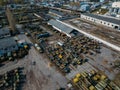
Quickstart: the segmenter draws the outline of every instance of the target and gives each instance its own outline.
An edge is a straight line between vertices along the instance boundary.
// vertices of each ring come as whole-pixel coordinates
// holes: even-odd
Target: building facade
[[[81,19],[84,19],[92,22],[98,24],[106,26],[120,31],[120,20],[112,18],[105,17],[92,14],[87,14],[89,13],[85,14],[81,14]]]

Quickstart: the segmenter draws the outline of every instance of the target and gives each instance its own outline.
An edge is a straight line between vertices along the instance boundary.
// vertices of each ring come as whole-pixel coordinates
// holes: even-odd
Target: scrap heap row
[[[86,73],[86,72],[75,74],[77,75],[73,78],[72,83],[74,85],[80,90],[120,90],[120,88],[117,86],[115,86],[117,85],[110,80],[103,74],[93,71],[89,72],[91,73]]]
[[[86,62],[88,62],[88,58],[85,57],[85,54],[89,54],[90,51],[97,53],[100,53],[100,48],[101,48],[99,43],[91,39],[84,36],[77,36],[70,38],[66,38],[66,40],[62,43],[58,42],[52,45],[49,45],[47,48],[47,52],[48,56],[52,62],[54,62],[56,66],[58,66],[63,73],[69,73],[73,67],[77,67],[77,65],[81,65]]]
[[[8,72],[3,75],[0,75],[0,89],[3,90],[22,90],[22,87],[25,82],[26,78],[26,75],[23,74],[23,70],[22,69],[24,68],[21,67],[19,67],[15,69]]]
[[[28,54],[29,49],[29,45],[28,44],[24,42],[25,43],[18,43],[17,47],[18,45],[18,50],[10,52],[8,52],[0,56],[0,62],[4,62],[8,60],[8,61],[12,61],[16,59],[22,58],[26,55]]]

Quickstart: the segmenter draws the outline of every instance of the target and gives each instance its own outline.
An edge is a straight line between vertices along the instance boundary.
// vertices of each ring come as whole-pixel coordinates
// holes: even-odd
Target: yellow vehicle
[[[99,79],[104,80],[106,79],[106,76],[105,75],[101,75],[101,78]]]
[[[93,71],[92,69],[91,74],[94,75],[95,73],[94,69]]]
[[[62,59],[62,55],[60,53],[59,58]]]
[[[26,45],[23,46],[25,47],[23,48],[28,49],[28,46]]]
[[[79,79],[78,78],[74,78],[73,81],[75,83],[79,82]]]
[[[76,73],[76,78],[80,78],[81,76],[81,74],[79,72],[77,75]]]
[[[96,90],[94,86],[92,84],[89,88],[89,90]]]

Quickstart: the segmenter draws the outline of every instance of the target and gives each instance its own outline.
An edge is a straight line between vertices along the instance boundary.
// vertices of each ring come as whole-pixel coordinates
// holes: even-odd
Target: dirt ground
[[[30,51],[28,56],[26,58],[25,70],[27,77],[27,83],[25,85],[24,90],[55,90],[59,88],[60,87],[65,87],[67,84],[67,79],[58,72],[55,67],[52,66],[52,67],[49,66],[49,62],[50,63],[46,57],[47,56],[41,55],[32,47]],[[32,62],[35,61],[36,63],[36,65],[33,65]]]
[[[25,85],[24,90],[55,90],[61,87],[66,87],[68,80],[61,74],[60,73],[53,65],[52,67],[48,64],[50,63],[49,60],[46,55],[42,54],[41,54],[32,46],[29,52],[29,55],[25,57],[25,61],[24,65],[25,69],[25,72],[27,76],[27,81]],[[26,36],[22,35],[24,36],[19,36],[19,38],[23,38],[26,39],[27,42],[31,43],[29,39]],[[33,62],[36,62],[35,66],[34,64],[33,66]]]
[[[6,72],[18,67],[24,67],[24,72],[26,75],[26,83],[24,85],[23,90],[56,90],[60,88],[61,87],[66,87],[66,86],[68,82],[68,81],[65,77],[65,76],[61,74],[58,70],[58,69],[55,68],[55,66],[50,66],[50,64],[49,60],[45,54],[41,54],[32,46],[30,50],[29,49],[29,54],[22,59],[7,63],[7,64],[0,68],[0,74],[4,74]],[[20,39],[24,39],[29,43],[33,43],[24,35],[18,35],[18,38]],[[33,62],[36,62],[36,64],[33,64]]]

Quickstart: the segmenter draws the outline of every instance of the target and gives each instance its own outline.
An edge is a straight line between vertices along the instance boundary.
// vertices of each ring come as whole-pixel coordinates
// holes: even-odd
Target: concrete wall
[[[120,25],[115,24],[110,22],[108,22],[94,18],[88,16],[82,15],[81,14],[81,18],[84,19],[85,19],[94,23],[100,24],[105,26],[110,27],[115,29],[120,30]],[[118,28],[117,29],[117,27],[118,27]]]

